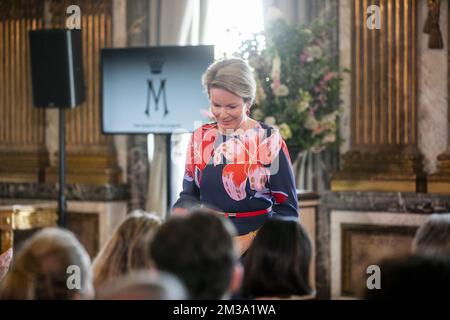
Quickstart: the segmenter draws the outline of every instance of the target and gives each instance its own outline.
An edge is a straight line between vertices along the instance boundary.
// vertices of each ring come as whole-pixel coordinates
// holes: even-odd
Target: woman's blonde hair
[[[0,299],[38,300],[43,299],[73,299],[77,297],[84,298],[93,297],[92,278],[90,267],[90,259],[85,249],[71,232],[63,229],[53,228],[46,228],[38,232],[25,242],[14,260],[12,267],[3,280],[0,289]],[[72,274],[81,278],[71,280]],[[70,271],[75,269],[74,273]]]
[[[135,210],[126,217],[124,221],[120,224],[106,244],[96,257],[93,263],[94,287],[97,289],[108,284],[113,280],[134,270],[149,268],[153,266],[147,249],[151,241],[156,230],[161,224],[160,218],[153,214],[140,210]]]
[[[211,88],[218,88],[223,89],[243,98],[245,102],[249,102],[251,106],[254,102],[256,91],[256,83],[253,72],[249,65],[244,60],[236,58],[229,59],[223,59],[211,64],[203,75],[202,79],[202,83],[205,90],[209,95]]]

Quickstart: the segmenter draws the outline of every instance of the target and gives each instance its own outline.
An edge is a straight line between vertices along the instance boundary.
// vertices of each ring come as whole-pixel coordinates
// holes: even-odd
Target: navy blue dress
[[[196,130],[191,137],[186,159],[186,167],[183,182],[183,189],[173,208],[191,208],[201,204],[216,210],[230,213],[251,212],[271,208],[267,214],[248,217],[230,218],[240,235],[256,230],[269,218],[277,215],[298,217],[298,206],[295,182],[290,157],[285,143],[277,130],[263,123],[258,123],[257,127],[243,131],[237,131],[235,135],[222,135],[219,131],[216,123],[204,125]]]

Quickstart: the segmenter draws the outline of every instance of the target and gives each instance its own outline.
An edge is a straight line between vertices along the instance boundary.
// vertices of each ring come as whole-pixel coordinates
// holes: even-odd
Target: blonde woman
[[[0,292],[0,299],[40,300],[71,299],[88,299],[94,296],[90,266],[90,259],[85,249],[70,231],[56,228],[47,228],[38,232],[27,241],[17,255],[11,268],[1,283]]]
[[[97,289],[106,285],[110,285],[112,281],[135,270],[139,270],[153,267],[148,255],[147,249],[155,231],[161,224],[161,220],[156,215],[140,210],[136,210],[128,215],[127,217],[115,231],[112,236],[94,260],[93,264],[94,286]]]
[[[291,162],[286,144],[277,129],[251,118],[250,111],[255,98],[256,84],[252,69],[244,60],[234,58],[217,61],[208,68],[203,76],[203,85],[210,101],[211,112],[215,120],[213,124],[206,124],[197,129],[193,134],[187,151],[185,172],[183,182],[183,189],[173,208],[175,214],[181,214],[200,204],[220,212],[233,223],[238,232],[237,242],[241,255],[246,251],[260,226],[271,217],[286,216],[298,217],[298,206],[295,182]]]

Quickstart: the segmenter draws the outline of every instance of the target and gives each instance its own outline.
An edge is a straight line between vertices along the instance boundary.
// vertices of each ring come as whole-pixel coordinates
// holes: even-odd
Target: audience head
[[[365,298],[372,300],[423,299],[437,299],[448,298],[450,294],[450,261],[448,257],[427,255],[410,255],[408,256],[396,257],[385,259],[379,263],[380,273],[380,289],[366,289]]]
[[[266,221],[256,235],[245,257],[244,266],[243,296],[248,298],[263,297],[276,297],[303,296],[312,294],[312,290],[309,283],[309,269],[311,257],[311,243],[306,231],[298,222],[296,219],[282,218],[274,218]]]
[[[427,220],[417,231],[413,243],[413,252],[422,254],[437,255],[443,255],[450,256],[450,213],[445,214],[432,214]]]
[[[13,249],[11,248],[0,254],[0,282],[2,279],[6,274],[8,270],[12,259],[13,253]]]
[[[161,221],[156,215],[140,210],[136,210],[129,214],[116,230],[95,259],[93,263],[94,285],[97,289],[118,277],[128,273],[133,270],[148,269],[152,267],[151,259],[148,254],[148,246],[151,241],[156,230],[161,225]]]
[[[155,264],[158,269],[175,275],[185,284],[191,299],[215,299],[228,298],[230,294],[239,289],[242,275],[242,268],[238,262],[234,239],[235,231],[230,222],[209,210],[198,209],[183,216],[172,217],[158,230],[150,247],[151,255]]]
[[[92,277],[90,269],[90,259],[84,248],[72,233],[66,230],[55,228],[49,228],[39,231],[26,241],[18,253],[13,263],[12,267],[3,280],[0,289],[0,299],[9,299],[34,300],[41,299],[85,299],[93,297]]]
[[[97,295],[99,300],[183,300],[187,299],[186,291],[182,283],[174,276],[170,274],[161,272],[145,270],[135,271],[119,278],[112,284],[108,287],[105,288]]]

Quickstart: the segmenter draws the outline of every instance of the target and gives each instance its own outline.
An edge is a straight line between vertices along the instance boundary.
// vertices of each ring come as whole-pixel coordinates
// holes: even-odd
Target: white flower
[[[266,100],[267,97],[261,84],[259,83],[258,82],[257,87],[255,99],[255,103],[258,104],[265,100]]]
[[[303,31],[305,34],[310,35],[312,34],[312,31],[310,29],[306,28],[304,28]]]
[[[273,59],[272,64],[271,78],[275,81],[280,79],[281,69],[281,62],[280,58],[278,54],[276,54],[276,55]]]
[[[276,120],[275,117],[271,116],[269,116],[264,119],[264,123],[269,124],[267,125],[272,125],[272,126],[276,124]]]
[[[339,113],[338,111],[335,111],[323,117],[322,120],[325,123],[335,123],[337,117]]]
[[[308,50],[309,55],[314,59],[319,59],[322,55],[322,49],[318,46],[311,46]]]
[[[283,123],[279,125],[279,130],[282,137],[282,138],[286,140],[292,137],[292,132],[288,124],[284,123]]]
[[[323,117],[320,122],[322,127],[327,130],[330,129],[332,129],[336,127],[336,119],[338,115],[339,112],[337,111],[334,112],[329,114]]]
[[[283,84],[282,84],[275,88],[274,87],[272,88],[273,90],[274,95],[279,96],[287,96],[289,94],[289,90],[287,86]]]
[[[305,128],[306,128],[310,130],[314,130],[318,126],[318,122],[313,114],[310,114],[306,120],[305,123]]]
[[[274,6],[270,6],[268,10],[268,22],[270,22],[278,20],[284,20],[284,16],[281,10]]]
[[[302,101],[297,104],[297,110],[300,114],[301,113],[305,111],[310,107],[309,102],[305,101]]]
[[[331,143],[335,141],[336,139],[336,134],[334,133],[330,133],[326,135],[323,139],[323,143]]]
[[[311,95],[308,91],[304,90],[301,87],[298,92],[300,97],[301,97],[302,100],[309,102],[312,100],[312,96]]]

